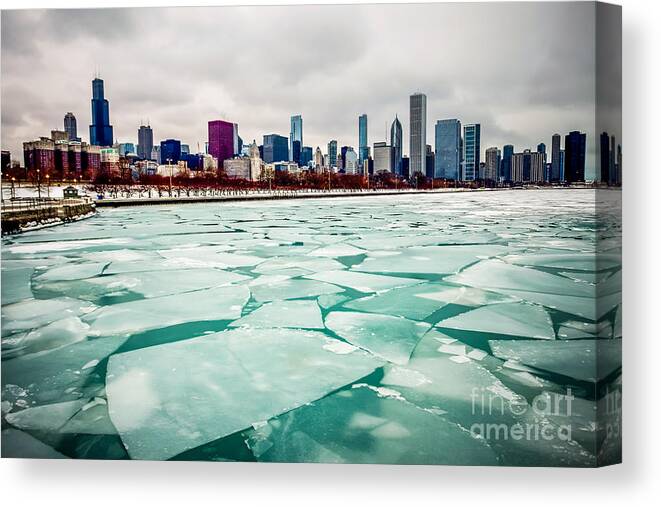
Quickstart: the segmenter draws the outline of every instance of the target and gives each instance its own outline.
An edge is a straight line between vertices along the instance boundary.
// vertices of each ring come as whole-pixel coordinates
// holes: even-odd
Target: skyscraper
[[[374,154],[374,173],[388,173],[393,172],[392,161],[393,163],[393,158],[392,154],[393,148],[384,142],[379,142],[374,144],[373,152]]]
[[[238,148],[238,136],[236,124],[221,120],[208,121],[208,153],[217,159],[219,168],[222,168],[224,160],[232,158],[236,153],[235,148]]]
[[[498,175],[501,161],[501,151],[496,147],[491,147],[486,150],[485,155],[485,172],[484,179],[496,181],[498,179]]]
[[[545,143],[539,143],[537,146],[537,152],[540,153],[546,154],[546,147]]]
[[[160,156],[162,164],[171,164],[176,165],[181,159],[181,141],[174,139],[168,139],[160,142]]]
[[[331,140],[328,144],[328,153],[329,161],[328,163],[329,167],[336,167],[337,165],[337,141],[335,140]]]
[[[99,78],[95,78],[92,82],[92,96],[91,103],[92,123],[90,126],[90,144],[100,146],[112,146],[113,142],[113,128],[110,124],[109,115],[109,102],[104,96],[104,84],[103,80]]]
[[[149,125],[140,125],[138,132],[138,137],[137,156],[144,160],[152,158],[151,157],[153,145],[153,131]]]
[[[435,157],[435,153],[431,145],[427,144],[426,147],[426,164],[425,162],[426,171],[425,176],[430,179],[434,178]]]
[[[461,161],[461,123],[456,119],[447,119],[443,120],[438,120],[435,127],[435,158],[434,177],[447,179],[458,180]]]
[[[617,179],[616,172],[616,142],[614,134],[611,138],[610,152],[609,169],[609,176],[608,180],[609,184],[615,183]]]
[[[464,141],[463,171],[462,180],[467,181],[473,181],[478,177],[480,160],[480,145],[481,129],[480,124],[470,124],[464,126]]]
[[[610,179],[610,174],[611,170],[610,166],[611,160],[610,138],[607,132],[602,132],[600,135],[600,181],[604,183],[608,183]]]
[[[397,115],[391,126],[390,137],[393,154],[393,162],[392,164],[393,172],[399,176],[403,175],[402,174],[403,139],[402,127]]]
[[[268,163],[288,161],[289,159],[288,146],[288,141],[286,137],[276,134],[263,135],[263,158],[264,162]]]
[[[366,114],[362,114],[359,118],[359,161],[362,166],[363,162],[369,158],[368,135],[368,122]]]
[[[585,181],[585,166],[586,144],[586,134],[578,131],[571,131],[565,138],[565,179],[568,183]]]
[[[346,154],[349,149],[352,149],[352,147],[346,146],[342,146],[340,150],[340,155],[338,155],[338,169],[346,170]]]
[[[359,170],[358,169],[358,157],[356,153],[353,148],[354,147],[349,147],[344,156],[344,166],[346,174],[358,174]]]
[[[300,164],[301,149],[303,145],[303,123],[301,114],[290,117],[290,135],[289,156],[289,160]]]
[[[68,135],[68,140],[73,141],[78,140],[77,133],[77,122],[75,117],[72,112],[67,112],[64,118],[64,129]]]
[[[501,167],[502,165],[501,173],[500,177],[505,181],[512,181],[512,157],[514,153],[514,145],[506,145],[503,147]]]
[[[551,162],[551,182],[561,181],[560,161],[561,141],[560,135],[556,133],[552,137]]]
[[[410,96],[410,165],[409,169],[411,178],[416,173],[426,174],[426,95],[420,93],[416,93]]]
[[[324,157],[320,147],[317,147],[315,151],[314,158],[314,168],[318,171],[324,167]]]
[[[301,147],[301,152],[299,166],[303,167],[307,166],[313,159],[313,152],[312,147],[306,146]]]

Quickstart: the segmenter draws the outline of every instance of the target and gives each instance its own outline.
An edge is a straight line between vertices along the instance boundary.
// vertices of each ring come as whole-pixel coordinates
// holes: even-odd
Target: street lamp
[[[37,182],[38,198],[41,199],[40,180],[40,169],[37,169]]]
[[[47,196],[49,199],[50,195],[50,175],[48,174],[46,174],[47,186]]]
[[[15,199],[15,183],[16,179],[17,178],[13,177],[11,179],[11,198],[14,199]]]

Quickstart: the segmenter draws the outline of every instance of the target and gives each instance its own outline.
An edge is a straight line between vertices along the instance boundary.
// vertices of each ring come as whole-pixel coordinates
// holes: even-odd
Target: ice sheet
[[[421,280],[401,277],[387,276],[343,270],[337,271],[324,271],[304,276],[307,278],[322,281],[351,288],[358,291],[367,293],[372,292],[377,292],[395,288],[418,284]]]
[[[512,359],[543,370],[585,381],[596,382],[621,367],[621,340],[572,340],[568,341],[490,340],[489,343],[494,354],[503,359]]]
[[[262,421],[315,400],[368,374],[381,365],[381,361],[360,350],[345,354],[337,354],[324,348],[329,339],[318,332],[276,329],[238,329],[194,339],[142,349],[112,356],[108,366],[107,391],[110,416],[132,459],[167,459],[187,450],[246,428],[256,421]]]
[[[494,245],[481,245],[479,246],[433,246],[410,248],[403,251],[394,256],[380,257],[368,257],[360,264],[354,267],[355,270],[368,272],[385,273],[423,273],[444,274],[455,273],[461,268],[478,260],[500,254],[506,251],[505,247]]]
[[[90,333],[97,336],[122,335],[189,322],[201,321],[230,320],[239,318],[243,307],[249,299],[250,293],[246,286],[228,286],[196,291],[187,295],[188,304],[184,304],[180,295],[175,295],[127,302],[103,307],[85,316],[84,320],[90,324],[91,328]]]
[[[277,301],[265,304],[247,315],[231,323],[230,327],[271,328],[297,328],[320,329],[324,328],[319,307],[316,301],[311,301],[303,300],[301,301]]]
[[[467,431],[457,425],[395,397],[382,395],[378,389],[371,386],[358,384],[351,388],[340,392],[272,420],[268,423],[246,432],[247,442],[260,461],[293,462],[423,464],[467,464],[496,465],[497,461],[495,454],[483,440],[472,437]]]
[[[389,361],[399,364],[406,364],[414,347],[429,328],[429,324],[394,316],[341,311],[343,312],[331,312],[325,319],[326,327],[344,339],[351,343],[367,350]]]
[[[506,335],[554,340],[555,336],[552,322],[549,315],[543,308],[524,303],[500,303],[481,307],[438,322],[437,327]]]

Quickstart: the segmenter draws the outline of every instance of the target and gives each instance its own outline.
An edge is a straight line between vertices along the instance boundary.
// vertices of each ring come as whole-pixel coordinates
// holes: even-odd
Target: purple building
[[[237,153],[238,139],[237,126],[233,123],[221,120],[208,121],[208,153],[218,160],[218,167],[222,169],[224,160],[231,159]]]

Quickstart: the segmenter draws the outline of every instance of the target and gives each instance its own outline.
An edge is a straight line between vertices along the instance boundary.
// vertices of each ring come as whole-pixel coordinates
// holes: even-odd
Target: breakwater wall
[[[27,229],[36,228],[42,226],[72,221],[91,214],[95,213],[95,204],[91,202],[87,203],[40,206],[23,209],[8,210],[4,209],[1,216],[1,229],[3,235],[17,233]]]

